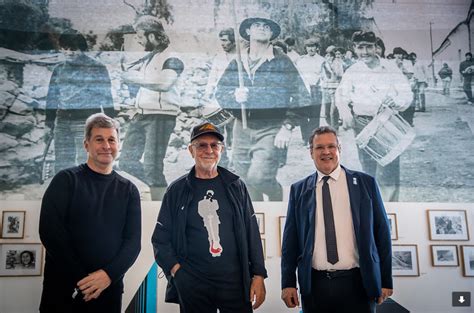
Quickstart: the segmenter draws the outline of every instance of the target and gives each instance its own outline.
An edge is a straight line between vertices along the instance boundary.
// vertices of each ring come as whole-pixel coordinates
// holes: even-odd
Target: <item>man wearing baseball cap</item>
[[[239,28],[240,36],[249,42],[249,48],[242,52],[243,86],[239,85],[238,60],[233,60],[229,65],[219,81],[216,91],[216,98],[220,106],[235,116],[232,154],[233,166],[237,174],[241,176],[248,186],[253,200],[259,201],[264,200],[264,194],[272,201],[282,201],[282,189],[276,178],[279,165],[279,156],[288,146],[293,128],[298,124],[298,118],[294,109],[310,105],[310,97],[301,77],[293,63],[281,49],[274,48],[272,41],[278,37],[281,31],[280,26],[275,22],[269,19],[260,17],[253,17],[243,20]],[[241,106],[245,107],[247,125],[243,124]]]
[[[156,262],[164,271],[168,279],[165,301],[179,303],[181,312],[213,313],[218,312],[251,312],[262,304],[265,298],[264,280],[267,276],[258,226],[251,200],[244,183],[234,174],[218,165],[224,146],[224,136],[215,125],[205,122],[192,128],[190,143],[188,149],[196,164],[189,173],[170,184],[164,196],[157,222],[152,238]]]

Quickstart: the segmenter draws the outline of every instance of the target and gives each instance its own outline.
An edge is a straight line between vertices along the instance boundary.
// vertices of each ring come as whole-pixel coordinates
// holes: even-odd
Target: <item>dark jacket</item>
[[[298,71],[288,56],[283,53],[280,49],[273,48],[273,58],[267,60],[261,64],[255,72],[253,79],[250,78],[246,71],[243,71],[243,82],[245,87],[249,89],[248,101],[245,104],[247,111],[248,119],[277,119],[284,120],[295,126],[296,120],[295,113],[291,109],[306,107],[311,106],[311,98]],[[230,111],[237,118],[241,118],[241,106],[235,99],[234,93],[239,84],[237,60],[232,60],[219,81],[216,90],[216,98],[220,106],[225,109]]]
[[[187,257],[186,237],[185,230],[188,209],[193,197],[193,190],[190,179],[195,175],[194,167],[188,174],[183,176],[172,183],[165,194],[163,199],[156,226],[152,237],[155,259],[158,264],[163,270],[168,279],[165,301],[178,303],[178,297],[170,271],[175,264],[185,262]],[[246,187],[242,180],[236,175],[221,167],[218,167],[218,172],[224,182],[229,202],[235,211],[234,230],[241,263],[244,292],[245,296],[250,294],[251,278],[255,275],[267,277],[259,231],[252,204]]]
[[[349,170],[343,167],[346,173],[354,229],[359,255],[359,263],[362,280],[367,296],[373,298],[381,295],[381,288],[393,289],[391,261],[391,241],[388,221],[379,190],[374,178],[361,172]],[[317,172],[291,186],[290,196],[282,244],[282,258],[281,262],[282,280],[282,288],[292,287],[296,288],[296,271],[297,269],[301,295],[307,295],[311,293],[311,277],[312,261],[315,238],[315,224],[316,200],[315,191],[317,179]]]
[[[101,63],[84,54],[82,54],[73,60],[61,63],[54,68],[50,81],[48,93],[46,101],[46,123],[48,127],[52,127],[57,114],[63,118],[78,120],[86,120],[91,114],[98,113],[102,111],[109,116],[114,117],[115,113],[111,91],[111,82],[107,68]]]

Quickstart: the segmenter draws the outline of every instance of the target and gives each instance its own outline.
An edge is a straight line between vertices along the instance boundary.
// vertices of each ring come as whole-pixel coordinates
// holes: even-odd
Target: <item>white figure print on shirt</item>
[[[219,208],[218,201],[212,197],[214,196],[214,190],[208,190],[202,200],[198,201],[198,214],[202,217],[204,225],[208,233],[209,247],[209,251],[212,257],[217,257],[221,256],[223,249],[220,243],[219,228],[220,220],[217,211]]]

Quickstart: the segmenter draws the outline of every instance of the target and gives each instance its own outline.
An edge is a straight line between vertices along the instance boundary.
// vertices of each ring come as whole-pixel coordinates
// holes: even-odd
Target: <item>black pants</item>
[[[180,309],[180,313],[216,313],[218,308],[220,313],[252,313],[251,302],[247,300],[250,295],[244,295],[242,283],[238,282],[217,283],[204,280],[182,268],[175,273],[174,281],[179,295]]]
[[[329,272],[312,270],[312,276],[311,295],[306,296],[302,296],[302,304],[304,313],[371,313],[375,313],[375,301],[368,298],[363,287],[360,269],[356,268],[355,269],[344,271]]]

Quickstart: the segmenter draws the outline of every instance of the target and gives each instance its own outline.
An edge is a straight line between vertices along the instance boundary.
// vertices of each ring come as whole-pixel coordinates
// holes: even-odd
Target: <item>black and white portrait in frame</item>
[[[39,242],[38,244],[22,243],[11,244],[7,243],[2,243],[0,246],[0,276],[40,276],[42,272],[43,254],[43,247]]]

